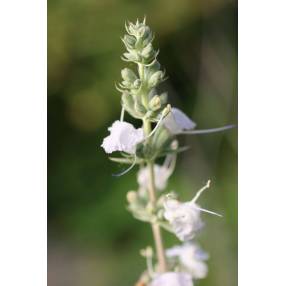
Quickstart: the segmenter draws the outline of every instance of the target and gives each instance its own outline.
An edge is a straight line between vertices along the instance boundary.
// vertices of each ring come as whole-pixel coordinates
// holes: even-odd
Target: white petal
[[[167,257],[178,257],[181,265],[189,272],[194,279],[201,279],[206,277],[208,272],[208,268],[205,262],[208,258],[208,254],[201,249],[197,244],[189,242],[179,246],[176,246],[172,248],[166,250],[166,253]]]
[[[144,136],[143,130],[142,128],[136,129],[132,124],[122,121],[117,120],[113,123],[111,127],[108,128],[110,135],[104,138],[102,145],[101,145],[104,149],[106,153],[111,153],[117,151],[122,151],[127,153],[134,154],[136,148],[136,144],[143,140]]]
[[[166,256],[169,257],[173,257],[180,256],[182,251],[182,248],[184,248],[180,245],[178,245],[171,248],[167,249],[166,250]]]
[[[157,276],[151,283],[150,286],[193,286],[192,278],[190,274],[181,272],[167,272]]]
[[[188,202],[186,203],[181,203],[174,199],[168,199],[164,204],[164,210],[165,208],[164,216],[166,220],[168,220],[171,225],[174,232],[178,238],[182,241],[186,241],[192,239],[199,230],[203,227],[203,223],[200,216],[200,211],[195,203]]]
[[[169,169],[164,166],[161,166],[156,164],[154,167],[155,179],[155,185],[157,190],[161,191],[165,189],[167,185],[168,179],[170,175]],[[148,189],[148,185],[150,180],[150,175],[148,166],[140,169],[137,176],[137,180],[140,187],[144,189]]]
[[[191,120],[186,114],[179,109],[177,108],[172,108],[170,113],[164,118],[163,122],[166,128],[173,134],[177,134],[183,131],[190,130],[194,129],[196,127],[196,123]]]

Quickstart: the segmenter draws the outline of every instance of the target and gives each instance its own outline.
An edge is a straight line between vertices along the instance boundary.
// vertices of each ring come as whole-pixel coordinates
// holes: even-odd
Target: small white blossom
[[[176,246],[166,250],[166,253],[167,257],[178,257],[180,264],[183,266],[184,270],[188,271],[194,279],[201,279],[206,277],[207,276],[208,268],[207,264],[205,262],[208,258],[209,257],[207,253],[202,250],[197,244],[189,242],[184,244],[180,246]]]
[[[201,189],[197,193],[193,199],[189,202],[182,203],[175,199],[167,198],[164,204],[164,210],[165,208],[164,216],[166,220],[168,220],[172,227],[174,232],[178,238],[182,241],[186,241],[191,240],[198,231],[203,227],[203,223],[200,216],[201,211],[220,216],[213,212],[203,209],[195,203],[201,194],[205,189],[209,188],[210,182],[209,180],[206,185]]]
[[[164,204],[165,211],[164,216],[170,223],[176,236],[182,241],[186,241],[192,239],[197,232],[203,227],[203,223],[200,216],[200,212],[199,207],[195,203],[191,202],[182,203],[175,199],[168,199]]]
[[[104,149],[106,153],[111,153],[117,151],[122,151],[130,154],[134,154],[136,150],[136,145],[144,139],[143,129],[141,128],[136,129],[132,124],[122,121],[117,120],[113,123],[111,127],[108,128],[110,135],[104,138],[102,145],[101,145]]]
[[[155,278],[151,283],[150,286],[193,286],[192,278],[190,274],[181,272],[168,272],[161,274],[156,277]]]
[[[163,123],[168,130],[173,134],[175,135],[180,133],[184,131],[192,130],[196,127],[196,123],[191,120],[186,114],[179,109],[177,108],[171,108],[171,112],[164,118]]]
[[[171,112],[163,119],[163,123],[166,128],[174,135],[181,134],[203,134],[219,132],[224,131],[230,129],[234,127],[234,125],[228,125],[221,127],[208,129],[198,130],[194,130],[196,127],[196,123],[191,120],[186,114],[179,109],[177,108],[171,108]]]
[[[165,166],[161,166],[156,164],[155,166],[154,164],[154,169],[155,185],[157,190],[164,190],[166,187],[169,176],[170,176],[169,171]],[[145,189],[149,188],[148,187],[148,184],[150,180],[150,175],[149,168],[147,167],[143,167],[145,168],[140,169],[137,176],[137,179],[139,186]]]
[[[176,157],[175,155],[168,155],[163,165],[159,165],[155,164],[154,166],[154,170],[155,186],[158,191],[161,191],[165,189],[167,185],[168,180],[172,173],[173,173],[175,165]],[[140,169],[137,175],[137,180],[140,187],[144,190],[148,189],[148,185],[150,181],[150,171],[148,167],[145,167]]]

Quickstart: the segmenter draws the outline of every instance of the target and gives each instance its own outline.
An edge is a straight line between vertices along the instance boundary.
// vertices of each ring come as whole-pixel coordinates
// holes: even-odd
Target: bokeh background
[[[149,225],[134,220],[126,210],[126,191],[136,188],[135,170],[120,178],[111,177],[112,173],[123,169],[110,161],[99,145],[107,134],[107,128],[120,115],[120,94],[115,90],[114,83],[120,80],[120,70],[127,65],[119,59],[124,50],[120,37],[124,34],[124,20],[134,21],[146,15],[148,23],[156,34],[155,47],[160,48],[159,60],[169,78],[160,88],[168,91],[171,104],[184,110],[197,124],[199,128],[211,128],[237,122],[237,2],[230,0],[120,0],[48,0],[48,7],[48,286],[125,286],[134,284],[145,265],[144,259],[139,256],[139,249],[153,243]],[[223,214],[223,219],[203,214],[206,226],[198,238],[201,244],[211,255],[209,262],[209,277],[195,283],[199,286],[237,286],[237,129],[230,132],[180,138],[181,143],[190,145],[191,149],[179,157],[177,168],[169,183],[169,189],[178,191],[182,200],[189,199],[210,177],[213,187],[200,198],[200,205]],[[173,236],[165,232],[165,244],[170,247],[177,242]]]

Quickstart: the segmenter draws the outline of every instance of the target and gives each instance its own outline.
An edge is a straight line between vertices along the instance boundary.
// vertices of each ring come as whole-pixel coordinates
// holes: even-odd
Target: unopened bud
[[[131,48],[135,46],[136,42],[136,38],[132,36],[128,35],[125,35],[123,41],[128,48]]]
[[[158,71],[154,73],[150,78],[148,82],[148,83],[150,87],[154,87],[159,83],[162,81],[164,75],[162,71]]]
[[[164,108],[163,113],[164,118],[171,110],[171,105],[169,104]]]
[[[135,74],[132,70],[128,68],[124,68],[121,72],[122,77],[124,81],[130,82],[134,82],[137,78]]]
[[[140,79],[136,79],[133,84],[134,88],[136,88],[136,89],[140,87],[141,83],[141,80]]]
[[[170,147],[171,147],[172,150],[177,150],[178,148],[178,144],[179,146],[178,140],[173,140]]]
[[[167,92],[162,93],[160,96],[159,95],[161,102],[162,106],[163,105],[167,104],[168,100],[168,96]]]
[[[152,257],[153,255],[153,250],[151,246],[147,246],[145,249],[141,249],[140,252],[140,254],[144,257]]]
[[[141,55],[145,58],[149,58],[153,53],[154,55],[153,48],[153,47],[151,43],[150,43],[142,50]]]
[[[146,256],[150,257],[153,256],[153,251],[151,247],[149,245],[147,248],[146,246],[145,252]]]
[[[135,62],[140,60],[140,57],[136,51],[132,50],[133,51],[130,51],[126,53],[123,54],[126,60],[131,61],[135,61]]]
[[[137,199],[137,193],[134,191],[129,191],[126,196],[128,202],[131,204],[135,203]]]
[[[145,46],[150,43],[153,39],[153,34],[149,27],[147,25],[145,32],[145,33],[142,38],[143,44]]]
[[[128,30],[130,34],[135,35],[136,34],[136,30],[137,30],[135,25],[134,25],[131,23],[129,23]]]
[[[149,107],[154,111],[158,110],[161,106],[161,101],[158,95],[155,96],[150,100]]]

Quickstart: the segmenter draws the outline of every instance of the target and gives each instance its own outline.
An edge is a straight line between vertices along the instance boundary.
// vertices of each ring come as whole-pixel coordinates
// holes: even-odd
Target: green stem
[[[140,88],[140,94],[142,97],[142,102],[145,108],[148,108],[148,93],[145,86],[144,81],[145,83],[145,78],[144,65],[142,63],[138,63],[138,71],[139,77],[141,81],[142,84]]]
[[[158,270],[162,273],[167,271],[167,265],[165,255],[165,253],[161,231],[160,227],[158,223],[155,222],[151,224],[152,228],[156,251],[158,262],[159,269]],[[149,161],[148,164],[150,178],[148,191],[149,199],[151,203],[154,208],[156,207],[156,191],[155,182],[154,165],[154,161]],[[151,125],[150,121],[145,119],[144,121],[143,119],[143,126],[146,137],[151,131]]]

